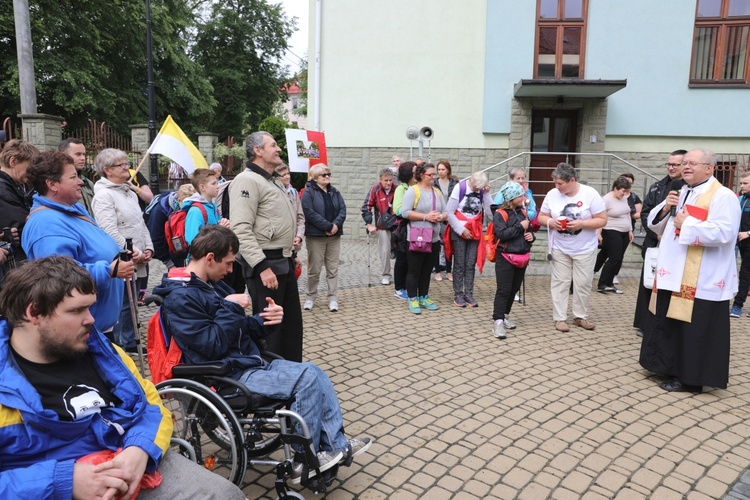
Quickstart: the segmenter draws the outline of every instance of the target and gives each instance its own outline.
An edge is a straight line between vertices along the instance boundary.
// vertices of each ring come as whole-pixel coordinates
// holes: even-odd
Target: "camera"
[[[12,250],[11,243],[10,243],[6,241],[2,241],[1,243],[0,241],[0,249],[5,250],[9,251],[7,252],[12,252]]]
[[[3,236],[2,241],[9,243],[13,243],[13,238],[11,230],[11,227],[4,227],[3,229],[2,227]]]

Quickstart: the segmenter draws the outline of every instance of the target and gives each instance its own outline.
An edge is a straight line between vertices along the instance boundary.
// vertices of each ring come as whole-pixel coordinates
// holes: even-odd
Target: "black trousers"
[[[598,288],[609,287],[613,286],[613,279],[619,273],[623,260],[625,252],[629,243],[629,232],[625,232],[614,230],[610,230],[602,229],[602,247],[597,256],[597,261],[595,266],[595,270],[601,269],[601,273],[598,282]]]
[[[406,288],[409,298],[428,296],[431,274],[432,270],[439,255],[440,247],[439,241],[432,243],[432,251],[428,253],[426,252],[420,252],[406,251],[407,256],[408,270],[406,278]]]
[[[277,275],[278,285],[277,290],[271,290],[264,286],[261,280],[260,273],[246,279],[247,288],[251,299],[253,314],[259,314],[267,304],[266,297],[272,298],[276,304],[281,305],[284,309],[284,317],[281,324],[271,327],[272,333],[265,337],[267,345],[267,350],[282,357],[287,360],[302,362],[303,326],[302,315],[296,278],[293,271],[293,263],[290,258],[290,272],[282,275]]]
[[[395,249],[395,260],[393,270],[394,287],[396,291],[406,289],[406,279],[408,268],[406,252]]]
[[[750,286],[750,245],[745,246],[740,248],[741,262],[739,273],[739,278],[738,291],[734,299],[734,306],[742,307],[747,297]]]
[[[503,319],[505,315],[510,313],[513,303],[514,296],[519,291],[525,275],[526,268],[518,268],[512,265],[498,253],[495,264],[496,284],[496,291],[494,299],[493,320]]]

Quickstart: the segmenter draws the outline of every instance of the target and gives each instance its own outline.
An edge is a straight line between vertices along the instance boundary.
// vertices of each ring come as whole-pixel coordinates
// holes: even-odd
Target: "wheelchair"
[[[304,448],[304,454],[296,453],[296,460],[303,462],[300,484],[317,494],[324,493],[336,477],[340,465],[350,465],[351,457],[321,473],[318,459],[307,425],[300,415],[288,409],[290,401],[272,400],[251,392],[245,385],[225,376],[225,366],[221,363],[189,365],[176,364],[171,370],[171,377],[155,385],[165,407],[171,412],[174,426],[170,449],[221,475],[241,488],[248,467],[271,467],[276,472],[275,490],[279,498],[305,498],[298,493],[289,489],[287,482],[293,475],[295,455],[292,444]],[[149,322],[149,365],[152,361],[153,338],[161,335],[168,345],[170,340],[162,325],[161,329],[152,326],[162,320],[158,309]],[[161,304],[161,297],[152,295],[146,298],[145,304]],[[268,361],[281,358],[265,351],[262,356]],[[281,457],[269,457],[278,450]],[[295,424],[302,432],[294,433]]]

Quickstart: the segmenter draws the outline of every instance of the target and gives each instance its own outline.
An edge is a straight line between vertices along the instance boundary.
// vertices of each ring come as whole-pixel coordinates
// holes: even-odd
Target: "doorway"
[[[532,110],[531,140],[530,151],[537,153],[553,152],[558,153],[571,153],[576,152],[577,141],[578,119],[579,112],[575,110]],[[555,187],[551,177],[551,173],[558,163],[568,161],[575,167],[575,157],[569,157],[564,154],[536,154],[531,156],[530,166],[528,174],[529,184],[539,209],[547,192]]]

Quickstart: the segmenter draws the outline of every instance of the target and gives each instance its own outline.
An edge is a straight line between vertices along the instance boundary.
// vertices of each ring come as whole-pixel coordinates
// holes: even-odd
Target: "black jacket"
[[[742,210],[741,214],[740,227],[739,231],[741,232],[750,231],[750,194],[746,194],[744,195],[740,195],[739,200]],[[750,247],[750,238],[747,238],[737,244],[742,248]]]
[[[494,238],[500,242],[497,248],[498,252],[514,254],[525,254],[530,252],[535,236],[531,233],[534,237],[531,243],[524,239],[524,233],[531,230],[525,230],[521,224],[526,218],[520,208],[515,211],[507,211],[508,218],[506,222],[502,215],[505,209],[498,208],[495,212],[493,219],[494,227]]]
[[[14,227],[18,229],[19,237],[21,237],[23,228],[28,217],[32,201],[33,189],[26,191],[15,182],[6,172],[0,171],[0,230],[5,227]],[[16,261],[26,260],[26,256],[20,245],[14,247]]]
[[[652,230],[648,228],[648,218],[651,210],[661,203],[665,199],[669,192],[669,187],[673,181],[669,176],[665,176],[664,178],[652,184],[643,201],[641,216],[642,227],[647,231],[643,243],[642,249],[644,256],[646,249],[658,246],[658,239],[656,234]]]
[[[327,191],[323,191],[315,181],[309,181],[303,193],[301,202],[305,217],[305,236],[322,237],[328,236],[324,233],[331,231],[334,224],[338,226],[338,232],[333,236],[341,236],[343,233],[343,224],[346,218],[346,207],[341,193],[330,184]],[[329,196],[333,204],[335,215],[334,221],[328,221],[325,217],[325,196]]]

